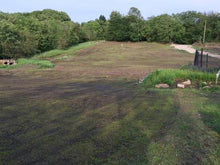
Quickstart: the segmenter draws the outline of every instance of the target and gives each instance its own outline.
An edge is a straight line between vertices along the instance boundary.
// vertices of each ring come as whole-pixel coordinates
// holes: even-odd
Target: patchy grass
[[[160,83],[165,83],[170,85],[174,84],[175,80],[178,79],[189,79],[193,81],[197,80],[198,81],[215,81],[215,74],[213,73],[209,73],[197,71],[187,70],[171,69],[167,69],[165,70],[157,70],[148,75],[143,82],[143,84],[149,87],[149,86],[153,86]]]
[[[215,90],[211,89],[204,91],[210,96],[208,100],[205,101],[198,104],[199,112],[201,115],[203,121],[207,126],[215,131],[220,135],[220,110],[219,112],[220,107],[219,96],[220,92],[220,88],[217,88],[213,89]]]
[[[167,125],[174,120],[177,110],[174,96],[171,91],[160,91],[136,92],[133,82],[119,81],[97,81],[93,82],[75,82],[57,83],[56,85],[43,83],[40,87],[20,90],[15,90],[16,95],[1,97],[1,117],[4,122],[0,126],[1,131],[0,134],[2,155],[1,160],[3,163],[13,164],[19,161],[23,164],[36,162],[49,164],[50,163],[69,164],[70,161],[74,164],[146,164],[148,160],[146,156],[148,146],[154,136],[158,136],[158,132],[166,128]],[[50,91],[54,86],[57,90]],[[8,104],[9,99],[14,104]],[[28,152],[27,153],[27,149],[32,149]],[[21,95],[18,99],[17,95]]]
[[[68,53],[48,58],[57,65],[51,69],[26,71],[28,67],[11,70],[0,70],[0,159],[0,164],[129,164],[219,164],[219,135],[214,125],[206,124],[202,113],[200,102],[214,105],[208,109],[217,111],[219,94],[209,90],[172,90],[168,89],[162,90],[149,88],[144,90],[138,90],[137,80],[156,69],[165,69],[178,68],[182,65],[193,61],[193,57],[188,54],[169,49],[167,45],[152,43],[135,43],[101,42],[91,47],[85,48],[68,55]],[[68,59],[55,60],[67,55]],[[210,123],[215,118],[211,117],[207,120]],[[210,96],[215,101],[209,101]]]
[[[149,146],[147,154],[149,164],[165,164],[169,165],[176,164],[203,164],[218,165],[220,161],[220,145],[219,141],[220,137],[216,132],[209,129],[200,118],[200,105],[204,102],[211,99],[204,97],[204,92],[201,93],[196,90],[175,90],[176,97],[179,101],[179,109],[174,122],[161,134],[160,138],[155,138]],[[213,95],[211,94],[205,93],[210,97]],[[216,97],[214,103],[218,100]],[[213,121],[214,118],[209,120]]]

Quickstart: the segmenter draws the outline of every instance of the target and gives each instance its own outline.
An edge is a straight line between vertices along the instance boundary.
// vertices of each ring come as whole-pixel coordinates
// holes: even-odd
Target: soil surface
[[[194,49],[192,45],[185,45],[177,44],[173,44],[170,46],[176,49],[183,50],[184,50],[190,53],[195,53],[196,50]],[[210,54],[208,55],[215,58],[219,58],[220,60],[220,54],[216,54],[205,51],[202,53],[206,54]]]

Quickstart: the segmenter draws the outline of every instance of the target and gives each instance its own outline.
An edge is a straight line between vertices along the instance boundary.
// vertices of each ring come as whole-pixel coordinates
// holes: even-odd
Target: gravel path
[[[194,49],[192,45],[187,45],[175,44],[171,44],[171,47],[176,48],[174,49],[184,50],[190,53],[195,53],[196,50]],[[220,60],[220,55],[207,52],[204,51],[204,54],[210,54],[208,55],[212,57],[219,58]]]

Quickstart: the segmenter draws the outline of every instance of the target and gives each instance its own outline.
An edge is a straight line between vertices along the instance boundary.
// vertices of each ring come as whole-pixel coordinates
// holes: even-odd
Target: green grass
[[[219,108],[220,110],[220,104],[219,100],[213,99],[211,99],[201,104],[200,105],[200,109],[199,111],[202,117],[202,119],[204,122],[208,127],[213,129],[214,130],[220,135],[220,113]]]
[[[59,55],[71,53],[71,54],[76,51],[93,45],[98,42],[94,41],[90,41],[92,42],[87,42],[83,43],[73,46],[68,49],[64,50],[57,49],[45,52],[41,54],[36,55],[32,58],[35,59],[42,59],[54,57]]]
[[[25,65],[29,64],[33,65],[37,65],[39,69],[46,68],[53,68],[54,66],[54,64],[47,60],[43,60],[31,59],[26,59],[22,58],[17,60],[18,65]]]
[[[193,81],[193,80],[204,81],[215,81],[215,74],[213,73],[208,73],[197,71],[188,70],[170,69],[166,69],[162,70],[157,70],[148,75],[143,82],[144,85],[149,86],[153,86],[160,83],[165,83],[170,85],[174,84],[175,80],[180,79],[189,79]]]
[[[0,63],[0,69],[5,68],[9,67],[8,66],[2,65]]]
[[[70,48],[66,50],[61,50],[57,49],[45,52],[45,53],[40,54],[36,55],[31,58],[21,58],[17,60],[16,59],[17,65],[12,66],[8,66],[0,65],[0,69],[11,69],[20,67],[26,65],[30,64],[33,65],[37,65],[38,67],[38,69],[51,68],[55,67],[54,66],[54,64],[48,60],[43,60],[46,59],[51,58],[60,55],[65,54],[65,55],[56,59],[65,59],[70,57],[74,55],[73,52],[93,45],[98,42],[93,41],[91,42],[87,42],[79,44]]]
[[[0,68],[9,69],[17,68],[25,65],[37,65],[38,67],[38,69],[51,68],[55,67],[54,66],[54,64],[47,60],[30,59],[21,58],[17,60],[16,59],[17,64],[12,66],[4,66],[0,65]]]

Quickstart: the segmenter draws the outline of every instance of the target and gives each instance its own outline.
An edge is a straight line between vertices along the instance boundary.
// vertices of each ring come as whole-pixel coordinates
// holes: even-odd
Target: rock
[[[191,81],[189,80],[182,82],[181,84],[185,85],[183,86],[187,86],[191,85]]]
[[[171,87],[167,84],[159,84],[155,85],[155,88],[167,88]]]
[[[4,60],[0,60],[0,64],[5,65],[16,65],[16,64],[15,60],[11,59],[2,59]]]
[[[179,84],[177,84],[177,88],[185,88],[185,85],[181,83]]]
[[[210,89],[212,87],[210,86],[204,86],[203,89]]]

